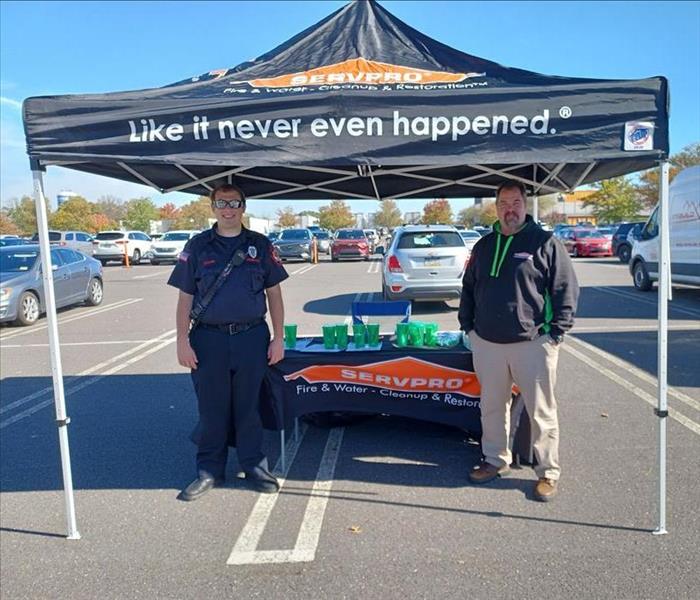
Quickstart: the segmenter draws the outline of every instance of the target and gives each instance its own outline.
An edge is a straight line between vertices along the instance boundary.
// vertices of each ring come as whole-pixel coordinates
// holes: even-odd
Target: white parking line
[[[629,298],[644,304],[650,305],[655,307],[658,305],[657,301],[646,297],[641,297],[637,294],[621,290],[597,286],[592,286],[592,289],[625,298]],[[700,317],[700,311],[678,306],[671,303],[669,305],[669,310],[673,310],[687,314],[696,317]]]
[[[289,550],[255,551],[257,545],[279,494],[260,497],[227,562],[232,565],[298,562],[309,562],[314,560],[325,513],[333,483],[334,474],[344,433],[344,428],[335,428],[330,431],[315,481],[313,485],[294,548]],[[264,510],[259,510],[259,505],[264,505]],[[295,456],[298,445],[294,448]]]
[[[290,275],[294,275],[303,274],[318,266],[318,264],[311,264],[300,268],[295,271],[291,272]]]
[[[571,337],[571,341],[581,346],[586,352],[596,354],[611,363],[621,368],[645,382],[655,386],[657,385],[657,379],[646,372],[636,367],[627,361],[625,361],[586,342],[575,337]],[[696,410],[700,411],[700,402],[697,401],[672,387],[668,387],[667,391],[668,395],[672,396]]]
[[[119,340],[115,341],[75,342],[61,342],[59,347],[84,346],[115,345],[120,345],[137,344],[151,341],[153,340]],[[1,346],[3,349],[20,348],[44,348],[49,347],[49,343],[44,343],[40,344],[9,344]]]
[[[372,262],[368,267],[367,273],[370,274],[379,273],[381,269],[381,262]]]
[[[104,313],[115,309],[120,308],[142,301],[142,298],[129,298],[107,305],[101,306],[91,310],[87,310],[73,316],[58,320],[58,326],[71,322]],[[42,325],[35,325],[23,330],[10,333],[0,336],[0,342],[46,329],[48,324]]]
[[[657,407],[657,399],[650,394],[641,389],[622,377],[594,361],[589,357],[570,346],[562,346],[562,349],[598,371],[609,379],[633,393],[638,397],[648,404],[653,407]],[[669,406],[668,410],[669,416],[700,436],[700,424],[680,413]]]
[[[100,380],[106,376],[113,374],[157,351],[172,343],[177,338],[162,339],[174,334],[176,330],[171,330],[153,339],[90,368],[69,379],[72,383],[77,377],[83,377],[89,375],[114,363],[120,361],[133,354],[138,355],[123,363],[98,375],[66,388],[65,393],[66,397]],[[34,393],[14,401],[0,408],[0,415],[31,401],[53,392],[53,386],[48,386]],[[12,417],[0,422],[0,429],[20,420],[53,403],[54,399],[51,397]],[[139,352],[154,342],[158,345],[141,353]]]
[[[170,271],[159,271],[157,272],[151,273],[146,275],[142,275],[134,276],[133,279],[135,280],[140,279],[144,279],[156,276],[159,275],[166,274]]]

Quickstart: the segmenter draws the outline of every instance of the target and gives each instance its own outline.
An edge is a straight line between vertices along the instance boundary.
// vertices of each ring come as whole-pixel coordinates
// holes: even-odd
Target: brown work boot
[[[509,473],[510,469],[506,466],[498,468],[490,463],[484,461],[475,466],[469,474],[469,479],[476,484],[484,484]]]
[[[536,500],[544,502],[549,502],[556,496],[558,489],[558,481],[550,478],[542,477],[537,481],[534,490],[534,495]]]

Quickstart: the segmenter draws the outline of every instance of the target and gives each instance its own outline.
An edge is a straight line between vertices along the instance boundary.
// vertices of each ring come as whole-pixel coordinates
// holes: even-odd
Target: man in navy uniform
[[[264,493],[275,493],[279,488],[278,482],[268,470],[267,460],[262,451],[263,427],[259,411],[259,393],[267,366],[279,362],[284,356],[283,333],[284,309],[280,284],[288,275],[275,254],[269,239],[242,226],[242,218],[245,208],[245,195],[237,185],[226,184],[216,187],[210,194],[212,209],[218,223],[188,241],[167,284],[180,289],[176,312],[177,336],[177,355],[179,364],[190,369],[198,401],[199,419],[198,429],[197,478],[179,494],[179,498],[188,501],[195,500],[224,481],[228,449],[228,437],[231,421],[235,425],[238,460],[249,487]],[[204,311],[197,326],[189,332],[192,304],[201,300],[237,251],[245,252],[245,261],[233,268]],[[267,299],[273,330],[272,341],[265,319]]]

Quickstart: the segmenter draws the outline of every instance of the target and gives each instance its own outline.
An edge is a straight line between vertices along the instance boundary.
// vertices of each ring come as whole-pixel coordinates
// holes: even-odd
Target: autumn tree
[[[340,228],[351,227],[355,225],[355,219],[349,206],[343,200],[333,200],[329,206],[324,206],[319,209],[319,225],[325,229],[335,230]]]
[[[162,220],[166,220],[175,221],[179,215],[179,209],[172,203],[167,203],[159,208],[159,218]]]
[[[108,218],[105,214],[99,213],[92,213],[90,216],[88,225],[86,229],[87,232],[94,234],[100,231],[115,229],[118,227],[118,224]]]
[[[72,196],[58,207],[57,211],[53,213],[49,219],[49,228],[57,230],[78,230],[85,231],[89,229],[91,224],[91,217],[94,212],[94,206],[81,196]]]
[[[125,203],[115,196],[107,195],[102,195],[94,204],[94,209],[96,214],[103,214],[112,222],[118,225],[118,223],[126,218],[126,212],[127,208]]]
[[[206,229],[210,228],[209,219],[213,218],[210,199],[206,196],[201,196],[184,206],[180,207],[178,216],[173,226],[174,229]]]
[[[635,219],[642,209],[642,203],[639,198],[636,188],[624,177],[617,177],[602,181],[594,185],[597,191],[584,199],[583,203],[584,207],[591,207],[593,214],[599,222],[608,223]]]
[[[460,210],[455,220],[457,224],[465,227],[470,228],[477,224],[481,223],[481,214],[482,210],[480,205],[474,205]]]
[[[640,175],[637,190],[641,203],[648,208],[653,208],[657,203],[659,199],[659,171],[657,167],[646,171]],[[669,181],[672,181],[681,170],[688,167],[700,164],[700,143],[694,143],[682,149],[680,153],[670,157]]]
[[[0,234],[11,235],[20,235],[22,232],[3,210],[0,214]]]
[[[23,235],[31,235],[37,231],[36,211],[34,201],[30,196],[24,196],[19,200],[14,200],[13,204],[7,209],[6,213],[8,217],[15,225],[19,229]],[[47,204],[47,214],[50,218],[50,211]]]
[[[421,221],[424,224],[452,224],[452,211],[449,202],[445,199],[436,199],[426,204],[423,211],[423,215]]]
[[[376,226],[392,229],[402,224],[402,214],[395,201],[388,199],[386,200],[382,200],[380,204],[380,210],[374,213],[374,222]]]
[[[277,217],[277,224],[280,228],[284,228],[293,227],[296,225],[296,216],[293,207],[288,206],[283,209],[279,209],[276,211]]]
[[[126,226],[132,229],[147,232],[150,230],[150,221],[154,220],[158,220],[158,209],[150,198],[142,197],[128,200],[126,214],[124,221]]]

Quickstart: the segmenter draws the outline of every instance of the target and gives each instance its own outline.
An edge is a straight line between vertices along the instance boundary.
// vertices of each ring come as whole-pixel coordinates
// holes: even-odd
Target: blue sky
[[[95,93],[157,87],[214,69],[231,67],[264,53],[346,4],[331,0],[306,2],[0,2],[0,199],[5,206],[12,198],[31,193],[31,179],[26,155],[20,108],[22,100],[28,96],[73,93]],[[671,98],[670,142],[672,154],[700,139],[700,2],[426,2],[382,1],[383,6],[410,25],[440,41],[468,53],[506,65],[548,74],[617,79],[632,79],[663,75],[669,79]],[[153,198],[156,204],[189,202],[191,196],[184,194],[163,195],[149,188],[50,166],[45,187],[54,205],[57,191],[68,188],[93,200],[106,193],[124,199],[145,195]],[[249,211],[262,216],[292,203],[251,201]],[[354,211],[372,212],[379,206],[375,201],[351,201]],[[401,201],[401,210],[421,210],[423,201]],[[466,200],[453,200],[455,212],[470,203]],[[324,203],[310,202],[303,207],[313,209]]]

